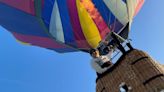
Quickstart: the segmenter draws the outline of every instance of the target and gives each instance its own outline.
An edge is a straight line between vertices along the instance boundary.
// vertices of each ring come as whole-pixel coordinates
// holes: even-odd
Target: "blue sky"
[[[63,54],[60,54],[53,51],[38,47],[30,46],[23,45],[16,41],[14,37],[7,31],[0,27],[0,80],[0,92],[95,92],[95,81],[96,75],[94,71],[90,66],[90,61],[91,57],[88,54],[80,52]],[[144,5],[144,6],[137,16],[135,17],[129,37],[132,39],[132,43],[133,47],[140,49],[147,52],[150,55],[156,60],[161,63],[164,64],[164,34],[163,29],[164,31],[164,11],[163,13],[164,5],[164,0],[147,0]]]

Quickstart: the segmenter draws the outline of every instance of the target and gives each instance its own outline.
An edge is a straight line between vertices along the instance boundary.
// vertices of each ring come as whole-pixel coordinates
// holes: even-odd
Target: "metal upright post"
[[[120,38],[123,42],[123,38],[121,37],[120,37],[113,32],[112,31],[111,35],[113,39],[113,41],[119,46],[117,48],[124,54],[126,52],[124,48],[121,44],[120,40],[119,40]],[[118,38],[119,38],[119,39],[118,40]]]

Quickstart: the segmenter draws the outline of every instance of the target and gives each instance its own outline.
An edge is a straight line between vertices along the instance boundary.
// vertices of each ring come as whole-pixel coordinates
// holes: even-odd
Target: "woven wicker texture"
[[[127,92],[160,92],[163,88],[164,90],[164,66],[156,62],[146,53],[142,51],[138,50],[131,50],[133,51],[129,51],[126,55],[124,55],[119,59],[117,63],[112,66],[112,69],[109,69],[106,73],[102,75],[97,78],[96,87],[96,92],[120,92],[120,84],[124,83],[128,88],[129,86],[129,91]]]

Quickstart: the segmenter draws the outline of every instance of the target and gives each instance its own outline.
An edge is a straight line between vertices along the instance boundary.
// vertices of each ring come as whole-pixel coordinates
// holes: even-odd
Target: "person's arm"
[[[112,65],[112,62],[105,62],[101,67],[103,68],[108,67]]]
[[[106,56],[110,59],[111,59],[113,51],[113,49],[114,49],[112,45],[108,46],[107,45],[108,45],[109,41],[103,41],[103,44],[107,46],[107,47],[109,51],[108,54],[104,55]]]
[[[101,74],[107,70],[108,68],[107,67],[101,68],[100,64],[99,66],[95,61],[92,61],[91,64],[92,68],[98,73]]]
[[[108,47],[109,51],[107,55],[106,56],[110,59],[111,59],[113,52],[113,48],[112,47]]]

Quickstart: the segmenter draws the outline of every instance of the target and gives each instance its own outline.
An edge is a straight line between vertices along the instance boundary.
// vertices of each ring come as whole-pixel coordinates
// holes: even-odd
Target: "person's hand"
[[[105,40],[106,41],[102,41],[104,45],[108,45],[109,42]]]
[[[112,49],[114,48],[113,45],[110,45],[109,48]]]

